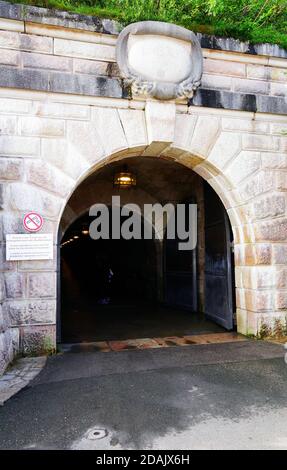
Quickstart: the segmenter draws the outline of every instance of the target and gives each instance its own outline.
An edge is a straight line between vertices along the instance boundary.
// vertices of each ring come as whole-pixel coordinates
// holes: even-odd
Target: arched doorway
[[[8,181],[8,190],[4,192],[5,213],[3,220],[4,233],[17,234],[23,231],[22,221],[23,215],[33,209],[45,218],[45,232],[53,234],[55,255],[63,235],[70,224],[86,211],[88,206],[96,201],[80,197],[81,186],[101,169],[110,168],[110,164],[128,158],[136,158],[138,164],[148,156],[166,168],[169,162],[177,162],[201,177],[212,187],[223,203],[231,224],[234,237],[236,293],[236,328],[239,333],[260,336],[267,330],[274,331],[278,321],[283,329],[286,322],[286,285],[285,280],[286,254],[286,212],[283,193],[275,188],[273,160],[261,160],[259,152],[255,151],[262,140],[256,138],[256,124],[250,115],[228,112],[230,127],[226,125],[226,110],[189,107],[180,104],[143,101],[112,102],[102,99],[87,102],[87,118],[65,118],[66,133],[62,136],[43,138],[40,154],[27,161],[29,175],[21,180]],[[59,271],[59,256],[54,256],[52,260],[21,262],[21,270],[11,271],[9,264],[4,266],[3,279],[7,295],[6,304],[11,321],[15,311],[22,312],[15,325],[7,330],[8,342],[12,348],[12,333],[16,337],[17,351],[36,351],[53,350],[56,345],[56,323],[59,316],[60,284],[56,282]],[[204,264],[200,261],[204,249],[199,250],[197,277],[198,311],[204,312]],[[176,177],[164,188],[175,189],[183,185]],[[38,99],[44,114],[49,111],[49,101]],[[270,135],[270,142],[277,145],[281,139],[276,135]],[[190,191],[181,195],[183,201],[190,196]],[[145,197],[152,202],[153,198],[145,191]],[[52,97],[61,106],[60,97]],[[149,188],[149,179],[145,180],[145,189]],[[169,194],[166,199],[171,200],[175,195]],[[96,200],[105,194],[100,191]],[[199,235],[204,237],[204,231],[200,230]],[[40,123],[43,116],[36,116]],[[26,318],[27,307],[30,314]]]
[[[204,332],[218,332],[234,328],[234,300],[232,296],[234,282],[230,261],[232,257],[231,248],[226,235],[231,232],[225,209],[212,188],[207,190],[205,181],[191,170],[173,161],[146,157],[131,157],[108,164],[85,179],[72,195],[62,216],[61,261],[61,295],[60,334],[58,340],[65,342],[74,342],[174,336]],[[131,203],[143,208],[144,204],[197,203],[198,221],[198,242],[195,249],[187,251],[178,251],[178,240],[167,240],[154,236],[152,240],[116,239],[92,240],[88,234],[88,228],[93,219],[88,213],[89,207],[96,203],[104,203],[109,206],[113,195],[121,196],[121,204]],[[218,283],[209,283],[212,276],[217,280],[220,275],[215,268],[213,273],[207,270],[210,242],[207,203],[220,209],[224,215],[226,223],[217,226],[217,235],[221,241],[213,253],[217,261],[221,255],[221,266],[229,267],[224,272],[225,280],[232,289],[218,292]],[[126,164],[137,176],[136,188],[118,190],[113,187],[113,175]],[[216,309],[209,310],[210,298],[216,299]],[[221,307],[224,317],[224,323],[217,312]]]

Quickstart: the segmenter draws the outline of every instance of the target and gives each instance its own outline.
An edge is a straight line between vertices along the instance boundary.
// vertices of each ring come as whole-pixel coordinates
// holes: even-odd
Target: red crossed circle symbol
[[[37,213],[33,212],[29,212],[24,216],[23,223],[25,229],[30,232],[36,232],[38,231],[42,228],[43,224],[43,218]]]

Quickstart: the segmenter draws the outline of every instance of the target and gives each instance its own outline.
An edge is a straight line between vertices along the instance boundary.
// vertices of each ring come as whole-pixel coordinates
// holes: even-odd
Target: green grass
[[[136,21],[149,20],[157,20],[176,23],[194,31],[226,37],[233,37],[245,41],[249,41],[254,44],[259,43],[273,43],[287,49],[287,0],[21,0],[12,0],[12,3],[19,3],[71,11],[82,14],[98,16],[117,20],[125,25]]]

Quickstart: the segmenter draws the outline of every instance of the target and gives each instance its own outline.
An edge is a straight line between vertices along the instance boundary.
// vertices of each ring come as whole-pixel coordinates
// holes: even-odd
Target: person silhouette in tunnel
[[[111,303],[112,284],[114,273],[111,267],[111,264],[106,256],[102,255],[102,256],[98,258],[97,271],[97,277],[99,281],[98,285],[100,296],[98,303],[103,305]]]

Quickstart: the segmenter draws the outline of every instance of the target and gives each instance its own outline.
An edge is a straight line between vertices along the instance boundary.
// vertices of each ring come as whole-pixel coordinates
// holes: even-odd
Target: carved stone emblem
[[[116,55],[118,65],[127,85],[131,85],[133,95],[141,95],[162,100],[170,100],[178,98],[190,98],[200,84],[202,73],[202,51],[198,40],[194,33],[180,26],[156,21],[145,21],[132,24],[123,29],[117,40]]]

